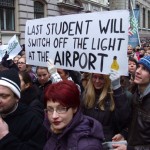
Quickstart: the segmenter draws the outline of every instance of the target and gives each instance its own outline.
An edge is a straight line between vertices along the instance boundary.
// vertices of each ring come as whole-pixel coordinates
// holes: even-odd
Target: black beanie
[[[19,99],[20,97],[20,91],[21,93],[20,84],[20,79],[18,73],[15,69],[8,69],[10,70],[1,71],[0,74],[0,85],[6,86],[7,87],[11,89],[18,97]]]

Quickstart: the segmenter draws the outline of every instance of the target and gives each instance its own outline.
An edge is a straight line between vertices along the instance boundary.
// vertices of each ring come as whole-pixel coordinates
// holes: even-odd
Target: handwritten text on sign
[[[114,56],[117,58],[117,62],[119,65],[119,71],[122,75],[127,73],[127,54],[128,32],[128,28],[129,12],[125,10],[126,11],[115,11],[92,13],[82,14],[51,17],[41,19],[31,20],[27,21],[26,26],[26,32],[25,41],[26,47],[27,63],[31,64],[36,65],[46,66],[46,62],[49,58],[53,59],[56,66],[60,68],[75,70],[89,72],[94,72],[108,74],[110,71]]]

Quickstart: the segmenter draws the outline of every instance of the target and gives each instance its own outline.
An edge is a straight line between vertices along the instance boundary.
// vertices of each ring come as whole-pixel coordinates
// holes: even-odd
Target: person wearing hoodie
[[[90,117],[83,115],[80,109],[80,96],[79,91],[77,85],[73,82],[68,80],[64,80],[57,83],[54,83],[50,85],[45,89],[44,94],[44,99],[46,103],[46,115],[44,123],[45,127],[49,130],[47,138],[47,141],[45,145],[44,150],[86,150],[102,150],[102,144],[104,137],[103,133],[102,126],[98,121]]]
[[[128,136],[127,138],[128,144],[127,146],[122,144],[113,144],[114,150],[150,150],[150,56],[145,56],[138,61],[138,66],[135,73],[134,83],[136,84],[136,89],[135,89],[132,101],[132,111],[130,115],[128,129]]]

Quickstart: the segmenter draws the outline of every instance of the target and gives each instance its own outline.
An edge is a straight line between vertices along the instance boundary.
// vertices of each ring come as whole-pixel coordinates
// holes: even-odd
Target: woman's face
[[[136,63],[132,61],[129,60],[128,65],[128,67],[129,73],[134,74],[135,74],[136,68]]]
[[[134,49],[130,46],[128,46],[127,54],[128,52],[128,54],[132,54],[133,50]]]
[[[68,78],[68,74],[66,74],[66,72],[62,69],[57,69],[57,71],[62,79],[63,80],[67,80]]]
[[[14,57],[13,62],[17,65],[19,58],[18,57]]]
[[[105,80],[103,75],[101,74],[93,73],[92,76],[92,82],[94,86],[95,89],[98,90],[103,88],[105,83]]]
[[[49,81],[50,75],[47,69],[43,68],[39,68],[37,71],[37,77],[40,84],[43,85],[47,82]]]
[[[21,58],[19,59],[17,65],[18,63],[18,67],[19,71],[25,71],[27,66],[26,67],[26,62],[25,58]]]
[[[68,108],[63,106],[58,102],[54,102],[51,100],[47,102],[47,112],[49,123],[50,121],[52,131],[56,133],[61,133],[64,128],[68,125],[73,118],[73,116],[76,111],[76,109],[70,108],[72,107]]]

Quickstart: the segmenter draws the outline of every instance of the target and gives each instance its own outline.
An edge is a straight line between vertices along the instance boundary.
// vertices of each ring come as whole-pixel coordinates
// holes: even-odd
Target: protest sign
[[[0,45],[0,60],[2,60],[2,58],[5,54],[7,50],[8,45]]]
[[[17,39],[16,35],[15,35],[9,40],[8,45],[7,53],[9,54],[9,58],[12,58],[16,56],[22,49]]]
[[[29,20],[26,23],[25,37],[26,53],[27,63],[29,64],[41,66],[46,66],[46,62],[49,58],[54,60],[54,63],[58,69],[59,68],[89,72],[108,74],[111,68],[115,67],[115,69],[119,71],[119,73],[123,75],[127,74],[128,70],[127,48],[128,42],[129,13],[127,10],[123,10],[119,11],[110,11],[79,14],[60,16],[44,18],[41,19]]]
[[[14,35],[9,41],[7,45],[1,45],[0,48],[0,54],[1,60],[4,55],[5,55],[5,54],[7,50],[7,54],[9,54],[9,59],[11,59],[18,54],[21,50],[22,49],[17,39],[16,35]]]

